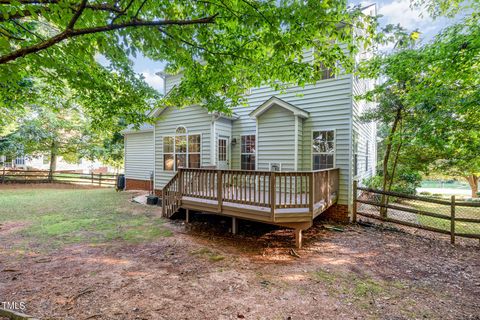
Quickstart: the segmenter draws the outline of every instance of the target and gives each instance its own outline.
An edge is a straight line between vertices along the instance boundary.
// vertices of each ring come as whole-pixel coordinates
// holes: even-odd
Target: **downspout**
[[[298,133],[299,119],[298,115],[295,115],[294,135],[294,171],[297,171],[298,169],[298,138],[299,140]]]
[[[217,148],[216,141],[217,140],[216,133],[216,122],[220,117],[221,116],[217,113],[213,113],[215,114],[212,114],[211,135],[211,164],[216,166],[217,165],[216,146]]]
[[[348,188],[347,186],[348,192],[348,211],[350,216],[352,212],[353,197],[352,196],[353,189],[352,182],[353,184],[352,177],[353,177],[352,170],[353,153],[352,155],[353,143],[352,144],[353,135],[353,83],[354,77],[353,79],[353,74],[350,74],[350,95],[351,93],[350,102],[350,106],[349,129],[349,151],[348,174]]]

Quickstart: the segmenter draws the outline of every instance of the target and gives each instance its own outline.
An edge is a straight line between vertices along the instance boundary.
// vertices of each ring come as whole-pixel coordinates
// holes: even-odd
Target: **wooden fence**
[[[55,171],[51,176],[49,171],[33,170],[10,170],[3,168],[0,172],[0,184],[15,183],[61,183],[96,186],[101,187],[116,187],[118,174],[108,174],[100,173],[96,174],[92,173],[88,174],[64,171]]]
[[[451,196],[450,200],[448,200],[403,194],[394,192],[389,192],[357,186],[356,180],[353,186],[353,219],[355,223],[359,217],[365,217],[385,222],[393,223],[443,234],[449,235],[452,244],[455,243],[455,238],[460,237],[480,239],[480,202],[457,201],[455,196]]]

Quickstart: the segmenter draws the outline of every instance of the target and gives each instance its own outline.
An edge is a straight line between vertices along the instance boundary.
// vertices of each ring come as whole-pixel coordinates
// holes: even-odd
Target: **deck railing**
[[[213,200],[218,201],[218,209],[220,213],[223,203],[232,203],[270,208],[273,219],[276,209],[297,208],[307,208],[314,216],[314,211],[321,207],[328,207],[338,198],[339,176],[339,168],[314,171],[281,172],[263,171],[229,170],[180,168],[175,177],[163,190],[168,207],[177,202],[177,195],[201,199]]]

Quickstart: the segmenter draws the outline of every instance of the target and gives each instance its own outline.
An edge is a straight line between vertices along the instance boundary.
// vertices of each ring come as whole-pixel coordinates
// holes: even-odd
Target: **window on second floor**
[[[332,68],[327,68],[322,61],[315,66],[317,67],[317,71],[321,72],[321,80],[330,79],[334,78],[335,77],[334,72]]]

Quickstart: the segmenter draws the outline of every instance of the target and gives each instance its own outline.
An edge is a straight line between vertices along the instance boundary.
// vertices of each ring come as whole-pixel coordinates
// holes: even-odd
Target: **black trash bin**
[[[119,174],[117,177],[117,183],[116,190],[119,191],[123,191],[125,188],[125,175],[123,174]]]

